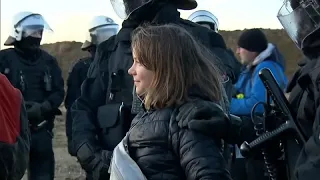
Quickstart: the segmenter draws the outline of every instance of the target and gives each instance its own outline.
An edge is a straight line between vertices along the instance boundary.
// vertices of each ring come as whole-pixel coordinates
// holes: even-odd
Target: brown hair
[[[216,58],[209,51],[195,40],[192,35],[182,28],[176,25],[168,24],[166,25],[152,26],[144,25],[137,28],[132,35],[132,48],[140,63],[150,70],[154,72],[154,77],[148,90],[145,95],[145,107],[148,109],[152,107],[158,109],[181,104],[189,100],[188,93],[191,87],[197,87],[201,94],[213,101],[220,101],[222,98],[221,88],[222,86],[219,71],[214,62]]]

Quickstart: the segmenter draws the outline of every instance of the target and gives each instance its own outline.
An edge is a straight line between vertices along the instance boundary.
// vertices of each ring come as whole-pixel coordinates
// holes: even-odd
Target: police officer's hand
[[[94,169],[92,173],[93,177],[93,179],[98,180],[102,180],[109,179],[110,174],[109,173],[109,167],[111,162],[112,152],[106,150],[102,150],[97,157],[101,160],[99,162],[98,164]]]
[[[179,122],[188,122],[187,126],[191,129],[217,138],[223,139],[229,144],[235,144],[242,143],[240,135],[241,131],[242,122],[240,118],[232,115],[228,115],[223,111],[221,107],[214,105],[209,106],[207,105],[199,105],[201,104],[195,106],[191,104],[187,104],[180,107],[179,110],[180,111],[176,118]]]
[[[26,103],[25,101],[25,105],[27,110],[28,119],[32,122],[32,121],[37,122],[42,120],[41,104],[36,102],[31,101],[27,101]]]
[[[45,102],[41,103],[41,111],[43,114],[48,113],[52,111],[52,107],[49,101],[43,101]]]
[[[95,149],[92,145],[86,142],[85,142],[76,150],[77,156],[77,158],[81,166],[86,172],[90,172],[94,178],[95,180],[104,179],[109,179],[109,174],[108,172],[111,160],[112,155],[112,151],[103,150],[99,149]]]

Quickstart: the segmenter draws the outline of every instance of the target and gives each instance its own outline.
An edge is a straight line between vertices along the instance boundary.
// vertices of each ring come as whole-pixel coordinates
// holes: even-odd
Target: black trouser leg
[[[54,180],[55,162],[55,161],[52,142],[53,136],[52,132],[44,128],[45,129],[42,129],[37,132],[33,132],[32,135],[32,140],[30,154],[30,159],[28,173],[28,180]]]

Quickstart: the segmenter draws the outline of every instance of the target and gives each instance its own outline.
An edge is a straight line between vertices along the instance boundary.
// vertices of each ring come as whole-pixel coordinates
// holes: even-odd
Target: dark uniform
[[[240,70],[236,58],[227,51],[225,43],[221,36],[213,31],[187,20],[182,20],[176,6],[168,2],[154,1],[151,7],[142,7],[143,10],[134,12],[128,19],[123,22],[122,28],[117,35],[99,45],[95,59],[89,70],[87,79],[83,82],[81,95],[75,102],[72,107],[73,125],[73,140],[75,148],[77,152],[77,157],[83,168],[88,171],[92,171],[95,179],[107,179],[109,175],[108,170],[113,148],[117,145],[124,136],[130,125],[132,117],[137,113],[135,104],[141,104],[141,102],[133,101],[133,79],[127,72],[133,63],[131,47],[131,32],[142,23],[147,22],[151,22],[155,24],[160,24],[173,23],[181,26],[186,29],[217,56],[219,61],[217,61],[231,80],[236,81],[238,75]],[[125,112],[125,122],[117,122],[119,109]],[[130,113],[131,105],[133,114]]]
[[[18,88],[22,93],[26,104],[31,131],[31,138],[32,140],[30,154],[30,161],[28,173],[30,180],[53,180],[54,178],[55,162],[52,141],[53,135],[52,131],[54,124],[55,114],[62,114],[58,109],[64,98],[64,83],[61,71],[55,58],[39,48],[28,51],[30,49],[24,48],[21,44],[21,48],[17,47],[18,45],[14,48],[6,49],[0,51],[0,72],[5,74],[14,87]]]
[[[299,70],[295,74],[288,86],[288,90],[287,90],[290,94],[289,102],[293,111],[293,112],[297,112],[295,117],[299,122],[304,134],[309,138],[307,142],[301,152],[298,145],[293,143],[289,144],[290,146],[289,157],[290,155],[289,161],[291,166],[290,169],[293,170],[295,167],[295,171],[292,171],[291,170],[291,175],[298,179],[296,180],[306,180],[315,177],[319,177],[320,163],[320,158],[319,154],[320,150],[320,106],[319,102],[320,98],[320,62],[319,58],[314,58],[310,57],[310,58],[302,60],[299,64]],[[297,163],[295,162],[297,159]]]
[[[69,75],[67,81],[67,87],[66,97],[64,103],[67,110],[66,123],[66,133],[68,140],[68,150],[70,155],[75,156],[75,153],[73,152],[72,143],[71,144],[72,138],[72,122],[71,111],[71,106],[78,97],[80,96],[81,92],[81,88],[82,82],[86,79],[88,70],[93,59],[92,57],[87,57],[79,60],[70,68]]]
[[[292,179],[303,180],[308,180],[320,176],[320,50],[319,38],[320,30],[320,8],[319,10],[320,0],[307,1],[305,0],[298,1],[294,0],[286,0],[279,11],[278,18],[290,37],[302,51],[306,58],[299,63],[299,68],[293,77],[287,88],[287,92],[290,92],[289,102],[291,106],[294,118],[299,122],[299,125],[307,139],[306,143],[300,151],[298,146],[293,139],[289,144],[287,157],[289,161]],[[288,6],[291,6],[291,12],[288,13]]]

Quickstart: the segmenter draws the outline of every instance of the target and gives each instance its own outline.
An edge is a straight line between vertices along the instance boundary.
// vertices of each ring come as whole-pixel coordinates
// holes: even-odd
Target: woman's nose
[[[128,74],[133,76],[134,74],[134,65],[132,65],[128,70]]]

